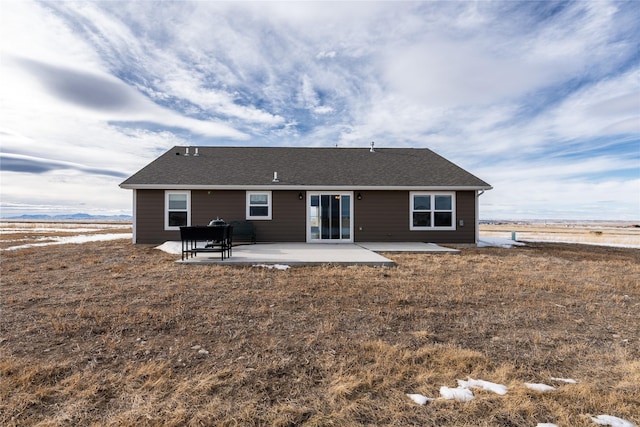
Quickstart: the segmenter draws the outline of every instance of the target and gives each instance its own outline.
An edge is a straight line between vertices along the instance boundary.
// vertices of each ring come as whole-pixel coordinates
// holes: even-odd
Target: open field
[[[607,413],[640,424],[640,251],[636,249],[542,243],[511,249],[465,249],[460,256],[388,254],[399,266],[392,268],[352,267],[297,267],[286,270],[175,264],[176,256],[152,248],[134,247],[127,239],[37,247],[1,252],[0,395],[0,425],[210,425],[339,426],[374,425],[467,426],[530,426],[549,421],[562,426],[595,426],[589,417]],[[438,398],[440,386],[457,387],[456,380],[469,377],[507,385],[506,396],[474,388],[475,400],[464,402],[439,399],[421,406],[408,399],[407,392]],[[541,394],[525,387],[524,382],[552,384],[557,390]],[[574,378],[578,384],[563,383],[551,377]]]
[[[584,221],[586,222],[557,222],[553,223],[529,222],[510,222],[483,224],[479,227],[481,235],[510,238],[515,231],[517,240],[527,241],[575,243],[597,245],[640,248],[640,223],[624,222]]]
[[[14,250],[29,247],[37,247],[71,243],[81,243],[94,240],[109,240],[131,235],[131,224],[126,222],[59,222],[25,221],[0,221],[0,250]]]

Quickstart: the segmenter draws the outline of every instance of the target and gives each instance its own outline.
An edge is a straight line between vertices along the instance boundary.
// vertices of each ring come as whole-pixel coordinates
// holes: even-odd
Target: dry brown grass
[[[36,248],[2,252],[2,320],[0,332],[0,425],[198,425],[340,426],[375,425],[468,426],[534,426],[539,422],[555,422],[562,426],[593,426],[587,415],[612,414],[640,424],[640,254],[638,250],[541,243],[518,249],[465,249],[460,256],[390,255],[399,265],[394,268],[352,267],[298,267],[285,271],[251,268],[175,264],[175,256],[120,241]],[[441,385],[453,387],[468,376],[504,384],[510,388],[505,397],[474,388],[475,400],[466,403],[438,400],[421,407],[405,397],[406,392],[436,397]],[[525,388],[522,382],[542,382],[559,387],[554,393],[539,394]],[[549,377],[575,378],[580,384],[560,384]]]

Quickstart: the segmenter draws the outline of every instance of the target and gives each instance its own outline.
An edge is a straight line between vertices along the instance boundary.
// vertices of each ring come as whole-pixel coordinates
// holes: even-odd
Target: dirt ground
[[[1,252],[0,395],[0,425],[178,425],[361,426],[365,425],[440,426],[534,426],[545,421],[563,426],[593,426],[590,416],[609,414],[640,424],[640,250],[564,244],[534,244],[512,249],[464,249],[460,255],[384,254],[397,262],[397,267],[295,267],[285,271],[260,268],[175,264],[176,256],[121,240],[41,247]],[[456,380],[470,377],[507,385],[506,396],[474,388],[474,401],[460,402],[439,398],[421,407],[406,396],[409,392],[437,398],[441,386],[457,387]],[[556,390],[542,394],[525,387],[524,383],[546,383]],[[577,385],[551,379],[556,377],[576,379]]]

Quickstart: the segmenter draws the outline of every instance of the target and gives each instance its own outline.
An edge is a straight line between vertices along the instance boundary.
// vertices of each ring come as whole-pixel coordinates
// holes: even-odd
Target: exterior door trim
[[[354,239],[354,191],[307,191],[306,204],[306,239],[307,243],[353,243]],[[324,195],[332,195],[349,196],[349,239],[339,238],[341,239],[312,239],[311,208],[311,200],[312,196],[321,196]]]

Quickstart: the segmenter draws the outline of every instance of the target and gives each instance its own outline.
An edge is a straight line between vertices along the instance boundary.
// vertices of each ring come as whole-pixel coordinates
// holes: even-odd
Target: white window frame
[[[186,204],[187,222],[187,226],[191,226],[191,191],[186,191],[166,190],[165,193],[164,219],[164,229],[168,231],[179,230],[179,226],[169,226],[169,203],[170,195],[178,194],[187,196]],[[173,211],[184,211],[177,209],[170,209]]]
[[[246,191],[246,220],[272,220],[272,191]],[[250,214],[251,202],[251,195],[267,195],[267,202],[268,214],[265,216],[253,216]],[[252,205],[255,206],[265,206],[263,205]]]
[[[409,220],[410,230],[415,231],[431,231],[452,230],[456,230],[456,192],[422,191],[414,191],[409,194],[410,199],[409,208]],[[431,205],[429,210],[430,216],[430,226],[413,226],[414,200],[414,196],[431,196]],[[451,226],[435,226],[435,212],[451,212],[452,216]],[[451,196],[451,210],[435,210],[435,196],[444,196]]]

